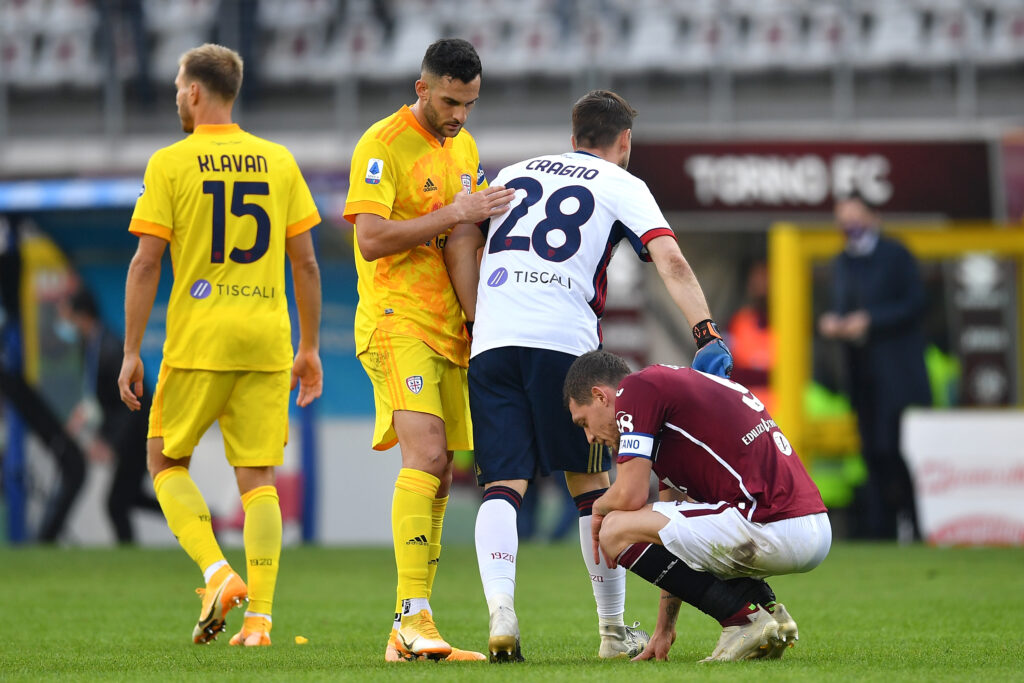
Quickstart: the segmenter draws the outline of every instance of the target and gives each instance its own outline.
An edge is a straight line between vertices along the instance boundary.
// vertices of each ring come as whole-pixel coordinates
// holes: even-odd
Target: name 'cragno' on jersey
[[[607,268],[616,245],[625,238],[642,260],[650,261],[645,244],[659,235],[674,235],[645,183],[618,166],[583,151],[533,158],[502,169],[493,183],[517,190],[509,212],[481,224],[486,239],[481,264],[472,355],[503,346],[542,348],[580,355],[600,346],[600,319],[604,311],[607,287]]]

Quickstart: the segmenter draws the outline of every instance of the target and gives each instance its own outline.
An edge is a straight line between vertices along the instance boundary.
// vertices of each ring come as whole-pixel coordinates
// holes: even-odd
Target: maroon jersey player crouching
[[[758,399],[740,384],[687,368],[656,364],[633,374],[621,357],[597,350],[576,359],[565,380],[564,397],[574,421],[585,430],[589,440],[618,449],[616,481],[594,504],[592,526],[595,560],[600,552],[610,567],[618,563],[662,589],[657,627],[640,659],[666,659],[675,637],[675,624],[681,600],[718,619],[724,630],[714,651],[704,662],[779,657],[798,639],[797,625],[764,579],[769,576],[810,571],[824,560],[831,545],[831,529],[820,494],[792,447]],[[660,482],[659,502],[647,504],[651,470]]]

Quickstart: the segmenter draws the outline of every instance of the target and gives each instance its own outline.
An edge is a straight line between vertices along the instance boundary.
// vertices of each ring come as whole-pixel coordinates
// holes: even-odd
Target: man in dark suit
[[[143,409],[134,413],[121,402],[117,381],[123,357],[123,339],[103,324],[96,301],[89,291],[83,287],[74,292],[61,307],[62,318],[74,327],[82,348],[84,379],[84,399],[73,413],[69,426],[73,433],[82,434],[90,432],[87,423],[91,421],[88,406],[98,407],[98,424],[86,450],[92,461],[113,461],[115,467],[106,507],[119,544],[130,544],[135,540],[130,515],[134,507],[161,513],[157,498],[143,490],[143,481],[146,476],[146,448],[149,406],[152,393],[148,386],[140,399]]]
[[[931,395],[924,359],[925,346],[923,324],[926,305],[925,291],[915,259],[900,242],[881,236],[878,214],[864,198],[856,195],[836,201],[835,221],[846,237],[845,249],[832,262],[833,295],[831,309],[818,320],[818,328],[823,337],[843,343],[852,406],[857,416],[863,458],[868,471],[868,479],[858,494],[862,512],[857,535],[869,538],[896,539],[900,517],[913,523],[914,538],[919,538],[913,485],[900,448],[900,416],[909,405],[931,405]]]

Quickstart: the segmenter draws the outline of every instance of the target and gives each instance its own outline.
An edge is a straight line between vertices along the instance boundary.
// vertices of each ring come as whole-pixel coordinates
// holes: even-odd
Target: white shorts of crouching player
[[[663,546],[694,570],[708,572],[722,579],[745,577],[762,578],[778,575],[807,572],[821,563],[829,552],[832,535],[831,528],[826,512],[760,524],[749,521],[737,508],[726,503],[668,502],[653,503],[653,510],[670,520],[659,532]]]

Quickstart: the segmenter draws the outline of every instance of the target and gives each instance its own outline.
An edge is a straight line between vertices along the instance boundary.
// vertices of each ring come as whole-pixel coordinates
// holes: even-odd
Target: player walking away
[[[621,565],[663,589],[657,625],[642,658],[666,659],[674,638],[680,600],[685,601],[717,619],[724,628],[716,648],[704,662],[780,657],[799,637],[796,623],[765,581],[766,576],[806,572],[820,564],[830,550],[831,528],[819,493],[792,447],[758,399],[744,387],[729,380],[687,368],[659,365],[631,374],[624,360],[605,351],[583,354],[570,369],[565,382],[564,397],[574,421],[585,430],[589,441],[618,449],[617,480],[592,506],[592,553],[599,561],[599,545],[608,566]],[[651,471],[660,482],[659,503],[646,504]]]
[[[572,109],[572,152],[534,158],[504,168],[494,181],[516,191],[517,200],[507,215],[480,224],[458,226],[445,246],[451,276],[468,318],[474,321],[469,381],[478,481],[485,489],[475,526],[479,567],[490,614],[490,651],[492,660],[521,660],[518,623],[513,607],[518,543],[515,518],[530,479],[560,469],[578,506],[581,545],[597,604],[602,658],[634,656],[643,650],[647,634],[624,624],[625,571],[590,561],[590,519],[592,504],[609,486],[610,457],[601,445],[588,447],[583,431],[574,426],[562,403],[562,386],[567,370],[577,356],[599,347],[607,283],[606,270],[616,244],[624,238],[643,260],[653,260],[674,301],[692,326],[700,347],[694,364],[725,376],[732,360],[710,317],[704,295],[667,222],[644,182],[627,172],[634,110],[618,95],[608,91],[594,91],[581,98]],[[484,250],[478,267],[477,250]]]
[[[395,616],[384,658],[389,662],[424,657],[479,661],[484,655],[450,647],[435,627],[429,600],[441,550],[442,527],[451,479],[452,451],[473,448],[466,383],[469,344],[461,311],[447,274],[441,251],[451,227],[459,222],[478,222],[506,211],[513,191],[487,185],[472,136],[461,130],[480,93],[481,65],[474,48],[465,40],[442,39],[428,47],[415,88],[417,101],[369,127],[353,151],[345,218],[355,225],[355,253],[359,299],[355,319],[356,352],[373,385],[376,413],[373,449],[386,450],[399,443],[403,464],[394,487],[392,525],[398,580]]]
[[[183,54],[176,79],[178,112],[188,138],[156,152],[150,159],[129,229],[140,238],[126,281],[124,360],[118,381],[122,401],[139,410],[144,370],[139,351],[158,285],[163,251],[169,242],[174,275],[166,322],[167,336],[149,421],[148,460],[156,494],[172,532],[203,572],[206,583],[193,641],[206,644],[224,630],[227,611],[249,598],[243,628],[229,641],[233,645],[270,645],[272,605],[281,547],[281,515],[273,468],[281,464],[288,434],[288,392],[300,383],[297,405],[306,406],[322,393],[322,370],[319,356],[320,278],[310,231],[321,220],[294,158],[285,147],[248,134],[232,122],[231,111],[242,81],[242,61],[235,51],[208,43]],[[188,469],[192,452],[204,432],[218,420],[228,461],[234,467],[245,515],[244,536],[248,586],[228,565],[212,531],[210,512]],[[293,364],[289,318],[285,293],[284,261],[286,252],[291,263],[300,328],[299,345]]]

